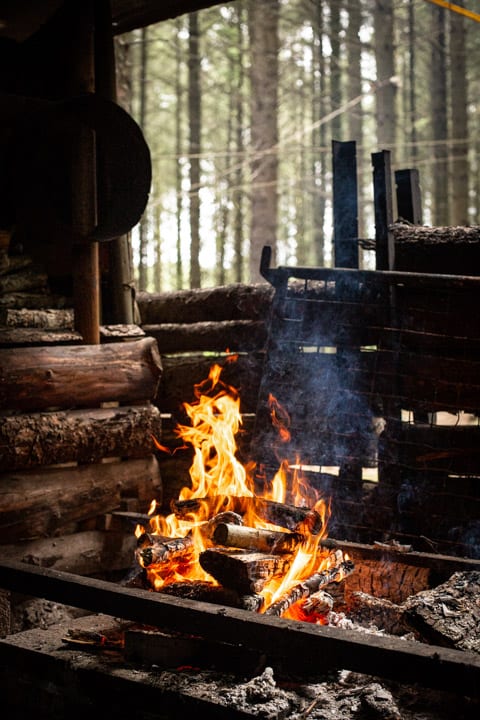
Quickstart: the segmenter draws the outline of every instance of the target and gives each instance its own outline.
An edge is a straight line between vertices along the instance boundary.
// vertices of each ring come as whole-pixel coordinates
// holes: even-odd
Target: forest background
[[[265,244],[274,248],[274,265],[334,266],[332,247],[332,141],[356,141],[359,238],[374,238],[373,197],[371,154],[383,149],[390,152],[392,170],[410,168],[419,170],[424,225],[477,225],[480,211],[480,139],[478,110],[480,98],[480,15],[476,15],[473,0],[454,4],[435,0],[236,0],[116,37],[118,100],[141,126],[151,151],[153,177],[148,206],[130,235],[136,288],[150,292],[258,281],[261,250]],[[360,267],[374,267],[374,253],[366,248],[360,252]]]

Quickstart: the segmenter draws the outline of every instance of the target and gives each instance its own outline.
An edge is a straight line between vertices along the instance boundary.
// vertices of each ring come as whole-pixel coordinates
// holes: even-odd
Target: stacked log
[[[94,574],[121,569],[128,570],[135,564],[135,543],[133,532],[117,533],[106,529],[105,514],[124,509],[146,512],[153,498],[161,499],[162,488],[159,467],[154,451],[153,437],[161,438],[161,412],[153,403],[163,368],[154,338],[145,337],[137,340],[96,345],[21,347],[0,349],[0,494],[0,551],[6,556],[32,563]]]
[[[214,363],[223,366],[222,381],[238,390],[241,402],[240,408],[243,418],[242,431],[238,438],[239,458],[248,459],[251,438],[265,353],[271,305],[275,289],[268,282],[252,285],[233,283],[225,286],[158,293],[138,292],[136,298],[140,319],[140,326],[147,336],[155,338],[159,347],[163,371],[155,402],[162,412],[164,445],[175,451],[175,455],[158,453],[164,487],[164,510],[168,509],[170,502],[178,497],[181,488],[190,484],[189,471],[193,455],[191,448],[179,448],[180,442],[174,437],[174,429],[177,424],[189,423],[182,404],[194,400],[194,385],[203,381]]]

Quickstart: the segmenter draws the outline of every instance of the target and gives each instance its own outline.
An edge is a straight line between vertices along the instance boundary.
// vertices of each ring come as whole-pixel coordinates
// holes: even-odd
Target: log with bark
[[[40,292],[46,292],[48,288],[48,278],[46,274],[32,267],[21,270],[22,271],[7,274],[0,276],[0,295],[34,290]]]
[[[72,299],[62,295],[30,292],[13,292],[0,295],[0,307],[4,309],[7,308],[21,309],[26,308],[34,310],[45,309],[64,309],[72,306]]]
[[[56,309],[52,308],[44,309],[30,309],[26,308],[20,309],[4,308],[0,308],[0,325],[12,328],[34,328],[53,329],[58,330],[62,329],[71,330],[74,328],[74,313],[73,309]]]
[[[219,522],[213,533],[213,539],[214,543],[228,547],[234,547],[270,553],[289,553],[293,551],[297,545],[306,539],[301,533],[281,532],[260,528],[256,528],[225,522]]]
[[[426,641],[440,646],[460,649],[480,653],[480,571],[456,572],[445,582],[432,589],[425,590],[407,599],[403,604],[405,618],[410,627]]]
[[[210,351],[223,352],[227,350],[240,352],[261,351],[265,346],[267,335],[267,327],[265,322],[246,320],[226,320],[217,322],[209,321],[186,324],[173,323],[154,325],[142,325],[143,330],[146,334],[156,339],[161,353],[173,353]]]
[[[142,567],[148,567],[155,564],[161,564],[168,563],[174,560],[184,560],[193,557],[194,551],[194,539],[190,536],[174,538],[148,533],[144,533],[138,540],[138,545],[136,555],[138,561]]]
[[[314,535],[318,534],[323,528],[323,522],[319,513],[314,510],[269,500],[261,497],[250,496],[211,496],[211,497],[183,500],[172,500],[171,509],[180,519],[191,513],[197,512],[202,507],[212,509],[212,514],[228,508],[243,516],[248,510],[253,510],[264,520],[275,525],[294,531],[298,529],[307,530]]]
[[[152,337],[130,342],[101,345],[86,345],[59,347],[20,348],[0,350],[0,408],[27,411],[39,411],[51,408],[93,407],[105,402],[115,401],[123,404],[143,402],[154,399],[161,376],[162,367],[157,345]]]
[[[76,345],[82,342],[82,336],[77,331],[71,330],[60,330],[36,328],[0,328],[0,348],[9,348],[30,346],[63,345]]]
[[[177,418],[183,407],[183,403],[192,401],[194,397],[194,385],[204,380],[208,375],[212,364],[217,363],[223,367],[222,374],[222,381],[235,387],[241,396],[241,413],[255,413],[258,400],[258,391],[262,374],[264,356],[261,352],[238,355],[235,362],[227,362],[233,355],[218,354],[218,356],[207,356],[201,353],[170,355],[161,355],[163,371],[155,402],[166,413],[173,413]]]
[[[152,454],[154,447],[152,436],[161,437],[161,415],[159,409],[152,405],[51,412],[5,416],[0,425],[0,469],[7,471],[71,462],[86,463],[97,462],[107,457],[136,458]]]
[[[202,568],[224,586],[235,590],[240,594],[255,594],[260,592],[268,581],[275,577],[283,577],[290,568],[291,558],[281,555],[274,555],[263,553],[251,553],[231,552],[215,549],[208,549],[200,553],[199,561]]]
[[[138,292],[136,298],[143,324],[178,323],[195,323],[209,321],[233,320],[246,319],[254,320],[267,318],[274,293],[274,288],[268,283],[261,283],[256,285],[236,283],[230,285],[207,288],[159,293]]]
[[[313,574],[305,580],[296,584],[276,601],[266,609],[265,614],[268,615],[281,616],[295,603],[317,592],[322,588],[334,582],[338,582],[342,580],[353,572],[354,566],[351,560],[345,560],[340,551],[334,551],[332,559],[334,563],[331,567]]]
[[[0,543],[9,543],[57,534],[72,524],[92,518],[119,508],[122,495],[137,496],[147,510],[153,496],[161,499],[162,485],[156,457],[152,455],[144,458],[77,466],[59,467],[8,473],[3,474],[0,489]]]

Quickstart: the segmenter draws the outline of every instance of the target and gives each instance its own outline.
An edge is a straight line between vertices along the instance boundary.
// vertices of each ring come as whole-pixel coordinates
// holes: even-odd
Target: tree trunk
[[[278,34],[279,0],[265,0],[259,3],[255,0],[248,0],[248,17],[251,59],[251,131],[252,163],[250,254],[249,261],[251,282],[258,282],[262,280],[260,273],[260,261],[263,245],[269,245],[272,249],[272,257],[275,257],[277,229],[278,127]]]
[[[188,62],[189,76],[188,99],[189,130],[190,134],[189,143],[190,165],[190,230],[191,234],[190,253],[190,288],[196,288],[201,287],[200,256],[200,163],[201,141],[201,91],[200,68],[200,34],[198,13],[189,13],[189,47]]]
[[[341,44],[341,8],[342,0],[337,0],[330,4],[330,42],[332,50],[330,60],[330,86],[331,110],[335,111],[342,105],[342,99]],[[342,113],[334,117],[331,122],[331,135],[333,140],[343,140],[342,133]]]
[[[431,65],[431,113],[433,149],[433,224],[441,226],[448,225],[449,221],[448,204],[448,172],[447,149],[448,132],[447,121],[447,104],[445,30],[445,9],[433,5],[431,9],[432,19],[431,32],[432,42]]]
[[[451,221],[452,225],[468,226],[469,184],[468,141],[468,118],[467,114],[468,92],[468,77],[466,65],[466,37],[465,18],[458,13],[450,13],[450,65],[451,145],[451,178],[452,196]]]
[[[312,7],[312,27],[313,31],[312,50],[313,61],[312,84],[312,113],[313,127],[311,140],[313,148],[312,163],[313,189],[312,193],[313,211],[313,248],[315,264],[320,267],[325,266],[325,240],[323,231],[325,219],[327,162],[324,150],[326,146],[326,126],[322,120],[326,113],[325,63],[323,49],[324,22],[323,17],[323,0],[316,0]]]
[[[396,138],[396,116],[395,107],[396,87],[394,83],[388,80],[395,75],[394,38],[394,9],[392,0],[375,0],[374,19],[375,55],[378,82],[386,83],[377,89],[376,96],[376,114],[377,140],[378,146],[382,149],[394,150]]]
[[[148,62],[148,27],[142,27],[140,40],[141,46],[140,73],[140,94],[139,123],[144,133],[146,132],[147,120],[147,84]],[[148,241],[147,234],[148,225],[146,212],[140,220],[139,229],[139,288],[146,291],[148,282],[147,273],[147,245]]]

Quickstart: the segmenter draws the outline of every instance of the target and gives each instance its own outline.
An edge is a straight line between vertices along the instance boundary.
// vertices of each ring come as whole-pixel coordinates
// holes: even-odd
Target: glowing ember
[[[198,558],[208,549],[219,547],[213,539],[230,535],[235,538],[247,536],[248,540],[233,540],[245,549],[249,542],[272,544],[272,552],[289,552],[288,570],[280,577],[270,577],[260,592],[263,612],[290,592],[306,598],[305,589],[298,590],[299,583],[312,583],[312,576],[330,571],[333,555],[319,546],[325,536],[331,506],[303,477],[298,457],[293,464],[282,459],[277,473],[260,498],[254,494],[254,465],[244,467],[237,459],[236,436],[242,424],[239,393],[220,379],[222,368],[214,363],[207,379],[194,386],[195,402],[183,404],[192,425],[177,425],[175,434],[194,449],[194,458],[190,469],[191,487],[184,487],[173,506],[175,511],[165,517],[156,513],[156,501],[151,504],[149,527],[137,526],[136,533],[138,539],[137,560],[146,570],[148,581],[157,591],[174,582],[207,582],[214,586],[220,584],[202,568]],[[272,422],[282,443],[289,440],[289,416],[272,395],[270,402]],[[303,612],[293,604],[283,614],[312,622],[320,621],[315,613]],[[335,581],[341,580],[348,568],[348,560],[337,551],[338,567],[332,575]],[[281,514],[290,512],[295,522],[293,529]],[[155,441],[158,450],[169,450]],[[241,532],[233,532],[240,527]]]

